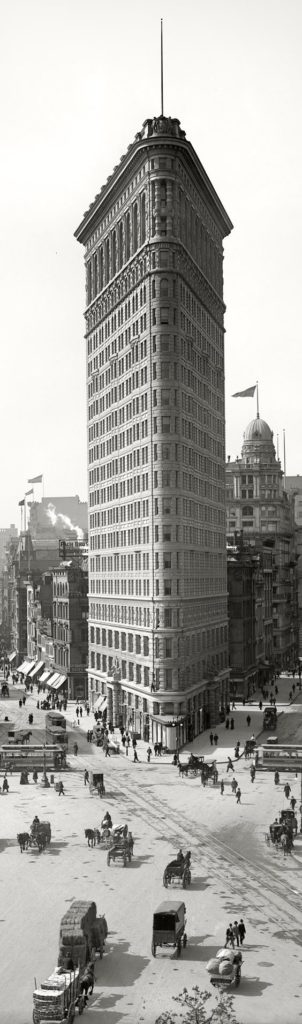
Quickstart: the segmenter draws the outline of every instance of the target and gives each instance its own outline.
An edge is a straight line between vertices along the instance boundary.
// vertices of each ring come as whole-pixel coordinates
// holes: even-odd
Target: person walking
[[[126,756],[128,756],[130,742],[129,738],[126,738],[125,740],[125,744]]]
[[[292,796],[290,800],[290,805],[293,811],[295,810],[295,806],[297,801],[295,800],[297,799]]]
[[[246,933],[246,929],[242,918],[239,922],[238,925],[238,930],[239,934],[240,944],[241,946],[243,944]]]
[[[286,798],[289,799],[290,791],[291,793],[291,788],[288,782],[287,782],[284,787],[284,793]]]
[[[231,923],[227,928],[226,931],[226,937],[225,948],[226,948],[230,945],[234,950],[234,936],[233,927]]]
[[[81,705],[80,707],[80,710],[79,711],[81,719],[83,714],[83,709]]]
[[[87,769],[85,769],[84,774],[84,785],[86,786],[89,780],[89,773]]]
[[[255,767],[252,763],[250,770],[250,774],[252,784],[253,783],[255,779]]]
[[[211,746],[213,746],[214,736],[212,730],[209,737]]]
[[[239,929],[237,920],[235,920],[233,924],[233,930],[237,946],[238,948],[239,944]]]
[[[235,771],[234,770],[234,768],[233,763],[230,757],[228,757],[227,770],[226,768],[227,774],[229,770]]]
[[[228,729],[229,729],[230,721],[229,723],[229,718],[227,718],[225,724],[225,728]]]
[[[231,718],[230,725],[231,730],[235,729],[234,728],[234,720],[235,719]]]
[[[262,711],[263,703],[261,699],[259,702],[259,707],[260,711]]]
[[[236,793],[237,787],[238,787],[238,783],[234,776],[231,784],[232,793]]]
[[[219,738],[217,733],[215,733],[214,736],[214,743],[216,747],[218,743],[218,738]]]
[[[134,755],[133,759],[134,763],[137,762],[139,762],[138,756],[136,748],[136,747],[135,745],[134,751]]]
[[[79,708],[77,705],[76,710],[76,716],[78,720],[79,714]]]
[[[65,795],[64,786],[62,781],[60,781],[59,784],[58,791],[58,795]]]
[[[147,749],[147,762],[150,763],[151,753],[152,755],[152,750],[150,746]]]
[[[241,791],[239,787],[238,786],[236,793],[236,801],[237,803],[241,803]]]
[[[251,723],[251,719],[250,715],[247,715],[246,720],[248,728],[249,727]]]
[[[222,796],[224,793],[224,782],[222,779],[220,785],[220,790]]]

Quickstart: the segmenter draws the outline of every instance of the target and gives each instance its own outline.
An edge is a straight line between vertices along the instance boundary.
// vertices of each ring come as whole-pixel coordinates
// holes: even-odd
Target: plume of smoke
[[[75,533],[78,541],[82,541],[84,538],[84,532],[82,528],[78,526],[73,524],[70,518],[66,515],[62,513],[56,513],[55,506],[50,503],[49,504],[46,511],[47,515],[51,522],[54,528],[60,529],[60,527],[71,532]]]

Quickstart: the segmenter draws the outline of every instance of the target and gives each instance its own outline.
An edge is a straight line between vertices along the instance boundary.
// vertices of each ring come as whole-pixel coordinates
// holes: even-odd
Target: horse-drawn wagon
[[[166,946],[176,948],[177,956],[181,956],[181,949],[186,947],[187,943],[187,937],[185,929],[186,921],[186,908],[184,903],[179,901],[164,901],[157,908],[153,916],[152,942],[151,947],[152,954],[155,958],[157,948]]]
[[[191,754],[190,755],[186,764],[179,761],[178,768],[179,766],[179,774],[181,777],[186,776],[197,776],[203,770],[204,764],[204,757]]]
[[[191,881],[191,852],[189,851],[184,855],[180,850],[177,858],[173,861],[169,862],[164,871],[163,878],[163,884],[166,888],[172,882],[178,881],[184,889],[190,885]]]
[[[89,772],[89,789],[91,794],[97,793],[102,798],[105,794],[104,775],[101,773]]]
[[[29,848],[37,848],[39,852],[42,852],[51,841],[51,827],[49,822],[45,821],[41,821],[35,817],[30,828],[30,832],[25,832],[17,834],[17,840],[19,844],[21,853]]]
[[[33,1024],[44,1024],[44,1022],[51,1021],[55,1024],[70,1024],[74,1021],[76,1006],[80,1015],[83,1011],[85,1006],[85,995],[81,992],[80,971],[78,967],[72,970],[66,970],[61,967],[56,967],[55,971],[34,990],[33,997]]]
[[[128,832],[128,825],[123,826],[114,826],[111,833],[111,840],[107,856],[107,863],[109,867],[112,859],[115,863],[116,859],[122,860],[124,868],[131,861],[134,843],[132,832]]]

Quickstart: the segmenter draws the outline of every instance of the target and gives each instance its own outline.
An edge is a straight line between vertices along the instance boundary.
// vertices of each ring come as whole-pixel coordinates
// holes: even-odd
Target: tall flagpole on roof
[[[163,19],[161,19],[161,116],[163,116],[164,110],[163,88]]]
[[[257,406],[257,420],[259,417],[259,385],[257,380],[256,383],[256,388]]]

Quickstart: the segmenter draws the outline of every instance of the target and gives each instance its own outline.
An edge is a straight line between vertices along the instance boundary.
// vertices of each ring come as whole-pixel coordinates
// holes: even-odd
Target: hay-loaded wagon
[[[39,819],[34,819],[30,828],[30,832],[19,833],[17,836],[17,840],[19,844],[21,853],[29,848],[37,848],[39,852],[42,852],[51,841],[51,827],[49,822],[45,821],[39,821]]]
[[[78,967],[73,970],[67,970],[57,967],[53,973],[37,987],[36,983],[33,995],[33,1024],[42,1024],[49,1021],[53,1024],[73,1024],[76,1008],[81,1015],[85,1006],[85,997],[80,991],[80,971]]]
[[[102,957],[108,930],[106,919],[104,915],[97,917],[96,903],[85,901],[73,901],[69,909],[62,918],[60,928],[60,939],[58,963],[65,969],[71,960],[83,969],[89,961],[94,959],[97,952]]]

